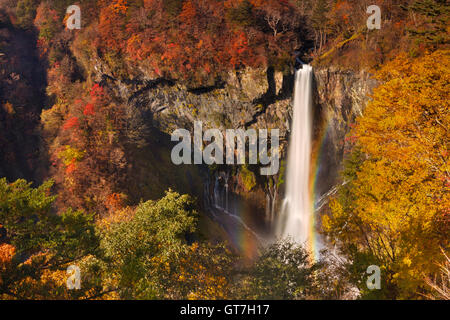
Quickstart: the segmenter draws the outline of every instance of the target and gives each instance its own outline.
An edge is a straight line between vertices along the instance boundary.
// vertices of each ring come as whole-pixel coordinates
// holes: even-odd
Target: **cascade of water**
[[[239,204],[242,200],[230,190],[230,177],[228,173],[216,173],[214,183],[212,190],[212,199],[209,203],[211,212],[215,218],[224,223],[225,227],[225,230],[229,230],[230,225],[232,231],[238,234],[246,233],[253,237],[257,242],[262,244],[265,240],[255,231],[242,219]],[[209,186],[205,190],[209,193]]]
[[[288,156],[286,180],[286,194],[276,226],[276,235],[283,238],[288,237],[292,238],[295,242],[304,243],[311,241],[310,234],[313,213],[310,193],[309,182],[311,151],[312,125],[312,66],[303,64],[303,68],[298,70],[296,74],[295,85],[293,116],[291,135],[288,152]]]

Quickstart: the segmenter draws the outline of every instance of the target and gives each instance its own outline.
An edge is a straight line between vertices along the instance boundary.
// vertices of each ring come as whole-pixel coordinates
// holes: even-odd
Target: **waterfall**
[[[309,237],[311,227],[313,211],[310,194],[309,181],[311,152],[312,118],[312,66],[303,64],[303,68],[296,72],[294,97],[293,120],[287,158],[286,185],[286,194],[276,226],[276,235],[282,238],[289,237],[298,243],[305,243],[311,241]]]
[[[212,204],[215,208],[220,209],[224,211],[233,215],[239,216],[239,200],[235,194],[229,192],[229,179],[230,181],[229,173],[220,172],[216,174],[213,190],[213,196],[214,200]]]
[[[212,186],[209,181],[205,186],[205,194],[206,196],[205,205],[218,223],[223,227],[226,232],[229,232],[231,239],[238,247],[244,244],[243,243],[235,242],[241,240],[232,235],[246,233],[255,239],[260,245],[266,241],[259,234],[248,225],[241,216],[240,203],[242,200],[237,195],[230,191],[229,192],[230,187],[229,183],[230,179],[229,173],[221,172],[216,172]]]

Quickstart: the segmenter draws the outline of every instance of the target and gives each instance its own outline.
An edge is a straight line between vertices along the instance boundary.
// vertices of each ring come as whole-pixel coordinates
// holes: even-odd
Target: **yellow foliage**
[[[129,207],[125,207],[125,208],[118,210],[110,211],[110,213],[106,216],[100,219],[98,219],[96,223],[99,228],[105,231],[110,230],[111,226],[118,223],[132,220],[134,216],[135,211],[134,209]]]
[[[400,290],[399,297],[407,298],[417,293],[423,285],[424,274],[429,275],[436,271],[436,267],[429,261],[440,254],[439,246],[448,246],[449,235],[450,181],[450,169],[448,160],[450,117],[450,51],[438,51],[418,59],[410,60],[404,54],[386,65],[376,76],[385,82],[373,91],[373,99],[367,106],[363,116],[357,119],[357,124],[352,134],[357,137],[358,145],[367,158],[360,166],[351,185],[351,197],[344,206],[342,199],[333,201],[330,206],[333,215],[323,219],[324,230],[331,236],[344,242],[357,245],[360,251],[369,251],[391,271],[393,282]]]
[[[187,290],[187,298],[190,300],[201,300],[224,299],[228,298],[230,285],[225,272],[221,268],[221,264],[226,260],[221,260],[220,255],[214,248],[199,245],[195,242],[179,260],[174,270],[174,278],[175,286],[179,288],[185,288],[181,291]]]

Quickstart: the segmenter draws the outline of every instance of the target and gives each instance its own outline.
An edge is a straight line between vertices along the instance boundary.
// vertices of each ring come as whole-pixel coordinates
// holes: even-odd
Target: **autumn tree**
[[[239,3],[236,7],[232,7],[227,10],[227,18],[234,23],[241,26],[248,27],[255,24],[253,11],[255,6],[248,0],[244,0]]]
[[[124,146],[126,125],[125,110],[123,104],[116,104],[101,85],[95,84],[90,89],[87,94],[77,98],[67,97],[68,101],[63,100],[56,104],[50,109],[43,112],[42,118],[44,127],[44,133],[48,139],[52,165],[52,175],[57,185],[60,197],[56,202],[60,209],[70,207],[95,212],[100,215],[108,211],[111,207],[108,202],[111,195],[124,193],[126,161]],[[75,193],[79,197],[72,197]]]
[[[222,299],[228,299],[233,298],[233,263],[236,258],[224,244],[213,245],[207,242],[195,242],[175,260],[171,261],[167,267],[159,272],[167,298],[176,299],[209,300]]]
[[[90,288],[86,285],[84,289],[72,295],[67,292],[65,280],[65,270],[69,264],[75,263],[90,254],[95,253],[98,242],[92,222],[92,216],[79,211],[68,210],[60,215],[55,214],[51,209],[56,197],[49,194],[53,183],[49,181],[36,188],[31,188],[31,184],[22,179],[9,184],[3,177],[0,181],[0,221],[6,231],[6,242],[0,244],[0,294],[2,298],[22,299],[33,298],[50,299],[65,296],[66,298],[83,296]],[[59,282],[55,282],[53,277],[59,278]]]
[[[163,198],[157,201],[150,201],[142,203],[137,207],[133,214],[106,224],[101,224],[102,235],[101,246],[105,253],[105,261],[92,261],[92,265],[98,264],[107,286],[114,290],[118,297],[128,299],[204,299],[223,298],[227,297],[228,283],[227,275],[231,267],[230,260],[231,256],[223,246],[213,246],[195,243],[191,244],[187,241],[196,231],[197,212],[195,210],[193,201],[188,195],[181,195],[169,190]]]
[[[443,249],[444,261],[437,264],[440,270],[432,277],[426,277],[425,280],[426,284],[431,288],[431,292],[426,297],[433,300],[450,300],[450,259],[445,253]]]
[[[448,248],[450,198],[448,191],[450,178],[448,161],[450,113],[449,102],[449,76],[450,60],[448,51],[438,51],[413,60],[402,55],[382,68],[377,77],[384,82],[373,92],[373,99],[367,106],[363,117],[358,118],[353,134],[357,143],[344,173],[347,184],[341,188],[339,196],[331,203],[332,215],[323,217],[325,232],[333,243],[338,244],[343,253],[353,261],[355,280],[364,294],[387,298],[413,298],[426,289],[423,279],[423,274],[433,275],[437,270],[435,265],[429,263],[432,258],[441,256],[439,247]],[[370,264],[380,265],[382,272],[382,291],[368,293],[362,280],[358,278]]]

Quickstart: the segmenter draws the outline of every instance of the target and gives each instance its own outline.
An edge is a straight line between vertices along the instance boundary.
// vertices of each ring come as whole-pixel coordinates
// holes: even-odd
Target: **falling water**
[[[208,199],[206,205],[214,217],[224,227],[226,231],[231,229],[235,233],[247,233],[256,240],[260,245],[266,241],[258,233],[249,226],[247,224],[241,216],[240,202],[241,202],[237,195],[229,191],[229,174],[221,172],[216,174],[213,187],[212,188],[212,199]],[[205,194],[209,196],[211,187],[208,183],[206,186]],[[234,243],[239,246],[246,244],[238,243]],[[239,241],[242,239],[230,239]]]
[[[288,153],[286,195],[283,203],[276,230],[277,236],[282,238],[289,237],[298,243],[306,243],[313,240],[309,237],[311,227],[313,211],[311,201],[309,183],[311,148],[312,114],[312,66],[303,64],[303,68],[298,70],[296,74],[295,85],[293,121]]]

